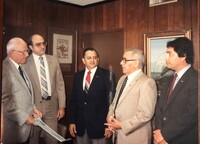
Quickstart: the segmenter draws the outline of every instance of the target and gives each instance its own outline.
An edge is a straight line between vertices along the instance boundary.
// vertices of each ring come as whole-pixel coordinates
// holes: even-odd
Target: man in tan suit
[[[115,97],[112,104],[110,106],[109,111],[107,117],[107,123],[109,130],[113,132],[113,140],[115,144],[150,144],[151,142],[152,135],[151,120],[153,116],[157,97],[156,85],[154,80],[145,75],[142,70],[144,63],[144,56],[141,50],[137,49],[127,49],[124,54],[121,63],[120,63],[122,67],[124,75],[120,79],[117,86],[116,91]],[[124,84],[124,80],[128,78],[126,84]],[[121,90],[123,86],[125,89]]]
[[[46,43],[41,35],[35,34],[30,38],[28,43],[29,47],[32,51],[33,52],[27,60],[27,62],[25,66],[24,67],[26,70],[32,82],[33,86],[35,100],[35,104],[42,113],[43,115],[42,120],[50,127],[56,131],[58,131],[58,120],[59,120],[63,117],[65,113],[64,108],[65,110],[65,91],[63,78],[59,63],[56,57],[55,57],[45,54],[46,48]],[[44,131],[39,127],[34,127],[32,138],[31,136],[30,140],[30,144],[38,144],[39,138],[42,135],[44,139],[47,144],[57,144],[58,142],[56,139]]]

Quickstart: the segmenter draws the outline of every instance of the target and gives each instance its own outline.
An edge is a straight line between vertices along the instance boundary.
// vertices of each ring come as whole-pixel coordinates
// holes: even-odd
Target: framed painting
[[[150,7],[155,6],[166,4],[176,2],[179,0],[149,0],[149,5]]]
[[[146,68],[145,70],[147,75],[151,77],[155,80],[156,80],[158,87],[162,85],[159,84],[163,82],[161,81],[168,76],[169,76],[174,73],[173,72],[173,71],[167,68],[165,63],[166,49],[166,45],[168,41],[171,41],[178,37],[186,37],[190,39],[191,39],[191,30],[188,30],[184,31],[168,32],[158,33],[154,33],[144,34],[144,53],[146,57]]]
[[[61,66],[62,72],[65,74],[72,74],[77,71],[77,64],[76,66],[77,60],[77,31],[63,29],[55,28],[48,28],[48,50],[49,54],[51,54],[57,57]]]

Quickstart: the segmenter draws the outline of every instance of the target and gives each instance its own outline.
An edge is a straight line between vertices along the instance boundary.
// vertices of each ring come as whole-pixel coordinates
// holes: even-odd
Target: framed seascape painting
[[[171,41],[178,37],[186,37],[190,39],[191,39],[191,30],[187,30],[185,31],[168,32],[158,33],[154,33],[144,34],[144,53],[146,57],[146,68],[145,70],[148,76],[149,76],[156,80],[157,86],[158,86],[158,90],[161,90],[163,85],[162,86],[162,81],[173,73],[173,71],[167,68],[165,63],[166,49],[167,49],[166,46],[168,41]]]
[[[68,74],[72,74],[77,71],[76,68],[77,58],[76,60],[77,54],[77,31],[63,29],[55,28],[49,28],[48,31],[48,49],[49,53],[57,57],[60,63],[61,67],[63,73]]]

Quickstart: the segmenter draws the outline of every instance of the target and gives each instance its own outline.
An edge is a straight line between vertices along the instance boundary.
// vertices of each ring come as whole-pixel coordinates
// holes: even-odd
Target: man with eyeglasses
[[[43,115],[42,120],[50,127],[57,132],[58,132],[58,121],[62,118],[64,117],[65,111],[65,91],[64,82],[62,74],[59,63],[56,57],[55,57],[45,54],[47,44],[42,36],[38,34],[33,34],[30,38],[28,42],[28,46],[32,51],[32,53],[28,59],[26,65],[24,66],[33,84],[35,99],[35,104],[42,113]],[[47,144],[57,144],[58,142],[57,140],[39,127],[35,126],[33,130],[33,134],[30,140],[30,144],[38,144],[41,135],[46,143]]]
[[[107,122],[106,124],[111,132],[113,132],[113,144],[151,144],[152,132],[151,124],[151,120],[153,116],[156,102],[157,98],[157,93],[155,81],[147,76],[142,72],[145,60],[144,61],[144,56],[141,50],[137,49],[126,49],[123,55],[123,58],[120,64],[121,64],[124,75],[120,79],[117,86],[115,96],[113,101],[110,106],[109,111],[107,117]]]
[[[42,117],[41,113],[36,107],[34,103],[33,88],[30,80],[22,65],[20,65],[26,63],[27,57],[29,56],[28,52],[28,48],[24,40],[20,38],[16,37],[8,41],[7,46],[7,57],[3,60],[2,85],[2,104],[3,114],[2,137],[2,142],[5,144],[28,144],[29,142],[31,132],[31,128],[34,123],[34,118]]]

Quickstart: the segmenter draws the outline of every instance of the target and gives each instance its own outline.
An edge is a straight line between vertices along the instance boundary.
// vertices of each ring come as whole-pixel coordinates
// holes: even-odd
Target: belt
[[[42,100],[51,100],[51,96],[49,96],[45,99],[46,98],[42,97]]]

